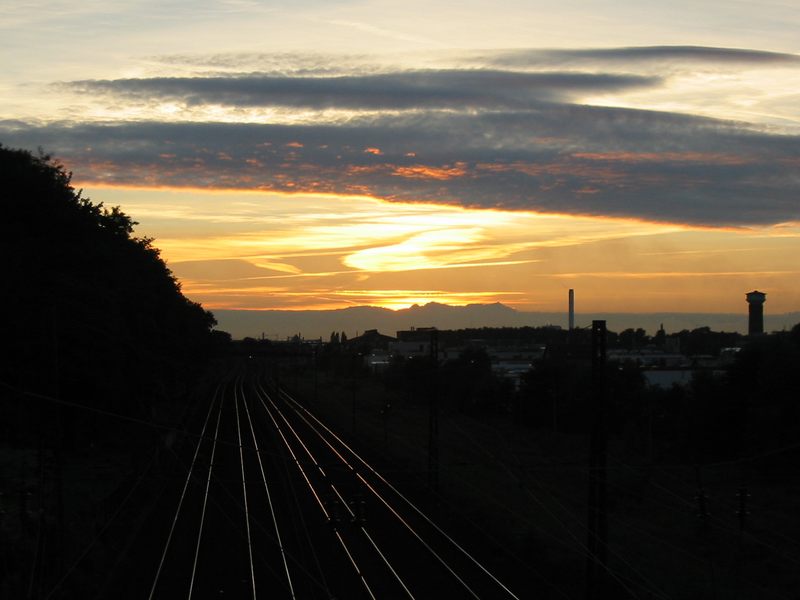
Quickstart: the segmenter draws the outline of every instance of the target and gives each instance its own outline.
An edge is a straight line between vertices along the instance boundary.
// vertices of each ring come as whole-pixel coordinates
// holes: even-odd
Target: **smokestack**
[[[763,305],[766,299],[766,294],[756,290],[746,294],[746,300],[749,305],[748,335],[758,335],[763,334],[764,330],[763,319]]]
[[[568,321],[569,331],[572,331],[574,328],[574,289],[569,289],[569,295],[568,293],[569,303],[569,314]]]

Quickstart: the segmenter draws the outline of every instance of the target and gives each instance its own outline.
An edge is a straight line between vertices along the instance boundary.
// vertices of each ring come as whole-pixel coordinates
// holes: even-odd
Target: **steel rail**
[[[279,425],[259,393],[255,393],[259,400],[288,451],[315,499],[327,521],[332,521],[332,518],[311,482],[301,463]],[[338,531],[334,531],[335,535],[369,596],[373,600],[377,599],[358,564],[355,560],[346,543]]]
[[[434,550],[432,546],[425,541],[421,534],[414,529],[412,525],[397,512],[391,505],[386,498],[365,480],[355,469],[319,432],[319,431],[300,414],[295,411],[298,416],[306,423],[341,461],[349,469],[353,472],[358,479],[423,546],[429,552],[434,556],[437,560],[461,585],[473,598],[480,599],[478,595],[469,585],[445,560],[441,555]]]
[[[249,562],[252,594],[253,600],[257,598],[255,574],[254,570],[252,540],[250,526],[250,516],[248,503],[244,461],[241,432],[239,408],[238,407],[239,396],[237,393],[237,386],[241,386],[241,380],[234,383],[233,391],[236,421],[237,435],[239,446],[239,453],[242,481],[242,490],[244,506]]]
[[[223,393],[218,410],[212,444],[212,448],[207,475],[200,521],[198,531],[188,594],[188,598],[191,599],[193,592],[202,534],[204,529],[205,518],[210,485],[214,463],[219,427],[224,400],[224,393]]]
[[[219,393],[220,386],[217,386],[206,416],[184,484],[178,504],[167,538],[148,598],[152,600],[162,571],[166,555],[180,514],[187,489],[189,484],[199,451],[214,404]]]
[[[519,600],[518,596],[513,592],[473,556],[441,528],[382,475],[335,433],[314,415],[283,390],[279,390],[281,394],[289,401],[312,419],[353,456],[372,474],[376,477],[402,500],[416,513],[454,546],[463,555],[467,558],[512,598]],[[317,432],[320,437],[324,439],[321,434]],[[363,477],[357,474],[364,482]]]
[[[324,479],[329,481],[327,474],[297,432],[296,428],[288,421],[280,409],[269,396],[262,390],[273,408],[281,418],[305,451],[309,458],[316,467]],[[397,571],[363,525],[360,529],[372,546],[403,589],[409,598],[413,600],[415,598]],[[338,489],[334,484],[330,483],[331,488],[347,511],[352,519],[355,519],[356,515]],[[328,444],[331,449],[335,453],[344,461],[337,451]],[[348,466],[353,470],[348,463]]]
[[[270,489],[265,472],[260,449],[257,440],[250,412],[243,391],[243,403],[257,458],[265,491],[267,496],[268,504],[276,536],[277,541],[289,587],[291,598],[294,600],[296,597],[291,575],[288,564],[285,548],[284,548]]]

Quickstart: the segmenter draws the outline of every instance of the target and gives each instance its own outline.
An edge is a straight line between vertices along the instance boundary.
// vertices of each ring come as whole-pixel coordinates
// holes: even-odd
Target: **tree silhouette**
[[[48,156],[0,146],[0,171],[3,175],[0,193],[0,247],[7,263],[2,275],[6,292],[0,301],[4,324],[4,339],[12,357],[0,365],[0,381],[13,388],[76,401],[88,405],[149,418],[153,403],[181,390],[187,370],[199,362],[212,344],[210,331],[215,323],[213,315],[182,295],[179,284],[149,239],[133,236],[135,222],[117,207],[110,209],[89,200],[71,186],[71,174]]]

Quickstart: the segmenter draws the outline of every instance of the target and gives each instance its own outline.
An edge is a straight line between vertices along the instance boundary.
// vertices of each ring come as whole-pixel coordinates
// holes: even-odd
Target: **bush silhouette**
[[[5,264],[1,305],[5,345],[10,351],[9,359],[0,364],[0,379],[7,389],[74,400],[82,404],[149,418],[154,402],[177,392],[188,369],[201,360],[211,341],[210,329],[215,323],[213,315],[183,296],[178,283],[149,239],[133,236],[135,222],[118,208],[108,208],[92,202],[71,186],[71,174],[48,156],[0,146],[0,169],[2,184],[0,194],[0,241]],[[71,411],[69,419],[89,422],[88,412],[80,416]]]

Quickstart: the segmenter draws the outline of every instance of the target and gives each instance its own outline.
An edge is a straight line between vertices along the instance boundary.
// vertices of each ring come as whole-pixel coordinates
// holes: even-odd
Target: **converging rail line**
[[[480,597],[477,593],[426,540],[418,530],[409,523],[409,519],[403,517],[400,509],[390,502],[392,496],[430,527],[481,572],[499,587],[499,591],[508,597],[518,599],[516,595],[493,574],[476,558],[442,529],[405,495],[403,494],[358,453],[339,436],[284,390],[279,390],[280,395],[297,415],[308,427],[330,450],[333,454],[363,485],[433,556],[462,586],[470,595],[476,598]],[[381,493],[345,457],[342,453],[348,454],[354,458],[368,474],[386,487],[391,494]],[[498,590],[494,590],[491,597],[497,597]],[[335,446],[340,448],[341,452]]]
[[[245,367],[231,374],[217,385],[195,423],[197,435],[175,454],[184,472],[176,478],[134,545],[144,566],[152,555],[148,576],[130,580],[120,597],[175,598],[235,597],[258,598],[378,600],[400,598],[415,600],[440,597],[520,598],[381,474],[349,444],[286,391],[268,385]]]

